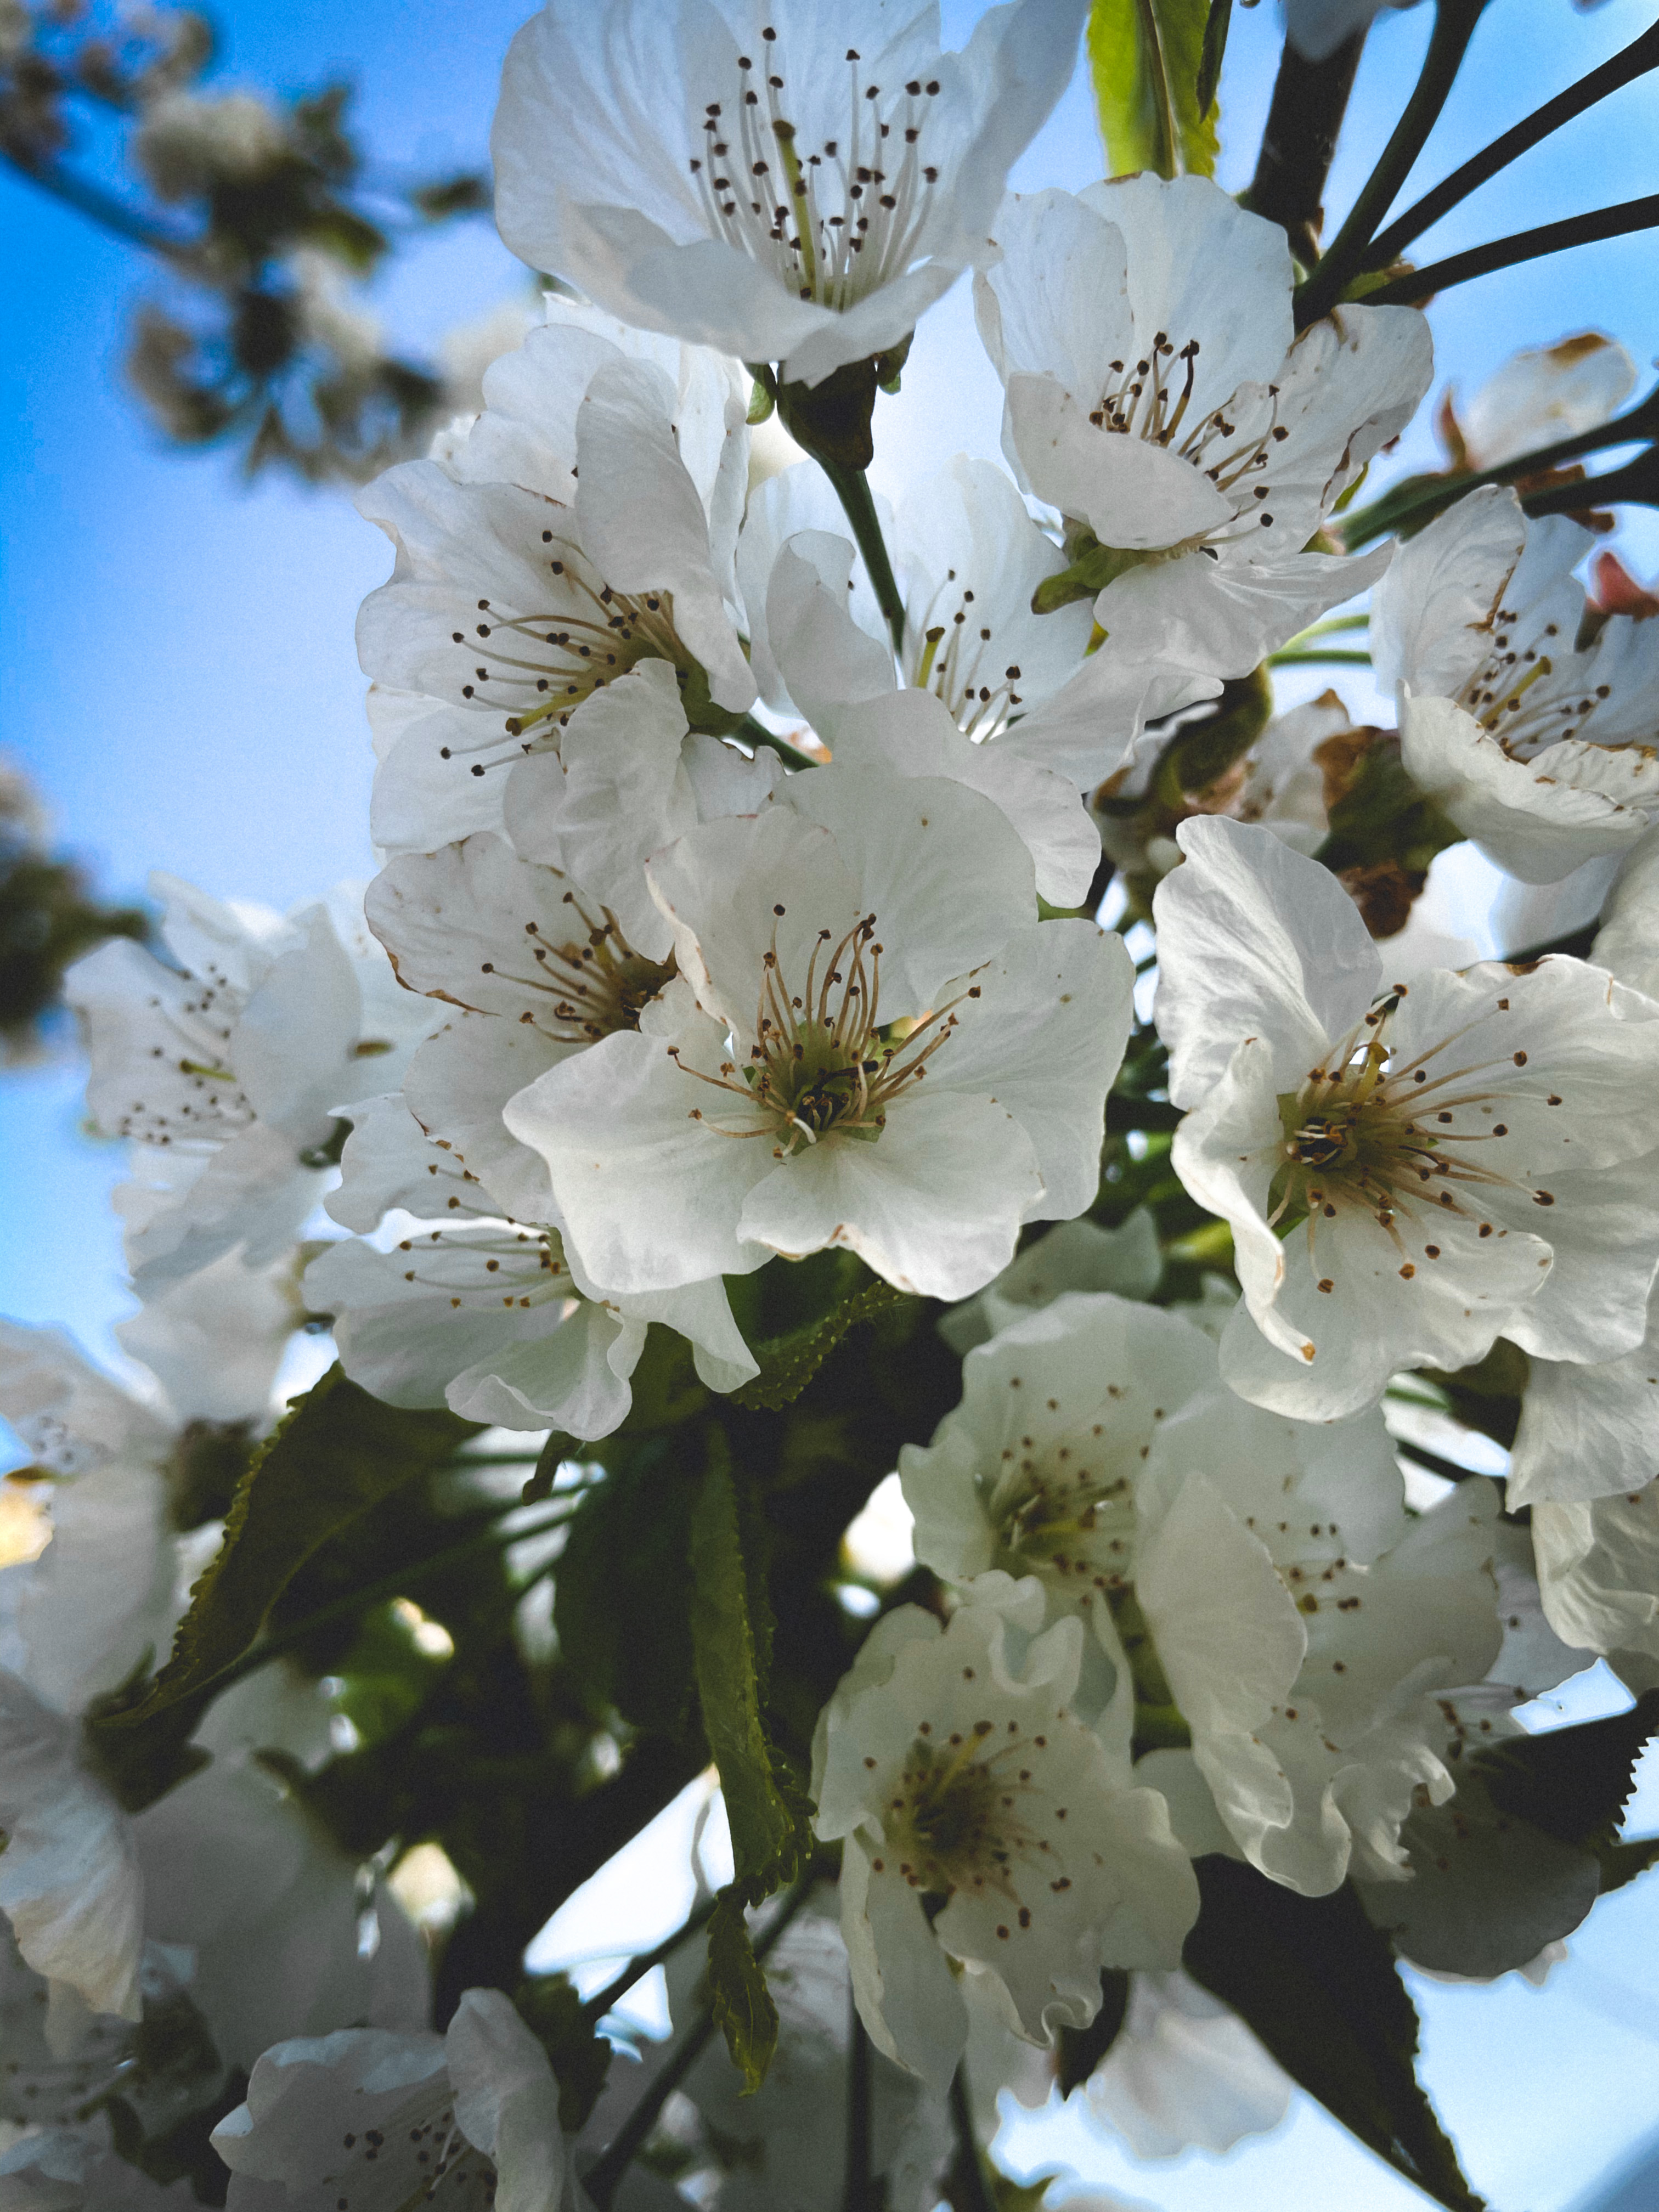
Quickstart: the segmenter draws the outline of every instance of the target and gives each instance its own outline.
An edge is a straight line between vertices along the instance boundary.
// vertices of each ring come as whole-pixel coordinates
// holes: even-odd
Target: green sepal
[[[797,381],[777,385],[777,405],[786,428],[808,454],[854,471],[867,470],[873,458],[872,417],[877,391],[895,391],[912,342],[908,335],[896,345],[861,361],[843,364],[813,386]]]
[[[1145,550],[1103,546],[1085,530],[1079,534],[1073,560],[1066,568],[1043,580],[1034,590],[1030,602],[1032,611],[1040,615],[1057,611],[1077,601],[1094,599],[1117,578],[1145,562],[1150,557]]]
[[[512,1994],[516,2010],[545,2049],[559,2089],[560,2128],[568,2136],[574,2136],[586,2124],[605,2087],[615,2046],[586,2016],[583,2001],[566,1972],[526,1978]]]
[[[729,736],[739,729],[744,720],[744,713],[727,710],[713,699],[706,669],[694,661],[687,670],[679,672],[681,705],[691,730],[718,737]]]
[[[731,1394],[732,1403],[745,1409],[780,1410],[797,1399],[851,1328],[903,1302],[904,1295],[871,1273],[851,1255],[836,1255],[829,1286],[830,1301],[827,1307],[781,1334],[752,1346],[760,1372]]]

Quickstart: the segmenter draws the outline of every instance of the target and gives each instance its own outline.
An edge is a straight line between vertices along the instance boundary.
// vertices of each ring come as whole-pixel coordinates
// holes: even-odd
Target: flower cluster
[[[1285,231],[1199,173],[1119,175],[1077,194],[1004,189],[1071,70],[1079,0],[1015,0],[945,54],[933,10],[555,0],[514,42],[494,137],[502,235],[557,282],[539,324],[483,375],[481,407],[361,493],[395,561],[358,622],[376,750],[374,879],[281,918],[165,881],[159,950],[112,941],[74,968],[96,1127],[131,1152],[118,1202],[140,1311],[121,1334],[149,1379],[125,1390],[46,1330],[0,1334],[0,1405],[27,1450],[0,1583],[0,1965],[43,2101],[0,2166],[55,2208],[158,2186],[178,2110],[206,2115],[234,2206],[494,2201],[520,2212],[650,2200],[799,2204],[969,2203],[994,2094],[1088,2081],[1089,2110],[1152,2155],[1273,2124],[1295,2049],[1266,1977],[1222,1971],[1258,1929],[1485,1978],[1547,1956],[1611,1879],[1620,1771],[1588,1814],[1537,1814],[1521,1706],[1603,1656],[1633,1692],[1659,1686],[1659,631],[1644,593],[1577,580],[1590,532],[1505,483],[1429,479],[1437,518],[1363,554],[1348,502],[1431,385],[1425,316],[1363,285],[1314,314]],[[536,1927],[713,1757],[734,1863],[669,1989],[694,2040],[619,2094],[603,2000],[523,1972]],[[963,455],[888,507],[857,463],[921,314],[969,268],[1007,465]],[[1524,884],[1620,863],[1595,939],[1468,965],[1410,916],[1435,854],[1464,838]],[[1491,477],[1618,406],[1624,355],[1600,338],[1523,356],[1456,422],[1458,471]],[[1273,675],[1365,623],[1398,728],[1357,724],[1334,692],[1273,713]],[[860,1510],[895,1469],[913,1535],[893,1572],[859,1566]],[[331,1331],[339,1365],[277,1425],[272,1391],[295,1330]],[[752,2087],[779,2056],[758,2123],[703,2047],[717,2021]],[[805,458],[767,474],[750,427],[775,406]],[[1291,11],[1307,55],[1359,10]],[[424,1851],[453,1877],[446,1915],[422,1914]],[[1509,1448],[1507,1501],[1471,1444]]]

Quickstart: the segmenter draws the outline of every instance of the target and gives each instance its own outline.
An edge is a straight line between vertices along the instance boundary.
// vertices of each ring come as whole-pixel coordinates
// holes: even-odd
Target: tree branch
[[[1323,216],[1322,198],[1364,41],[1363,29],[1346,40],[1322,62],[1308,61],[1287,39],[1283,51],[1253,180],[1243,203],[1249,210],[1284,228],[1297,260],[1306,268],[1316,264]]]

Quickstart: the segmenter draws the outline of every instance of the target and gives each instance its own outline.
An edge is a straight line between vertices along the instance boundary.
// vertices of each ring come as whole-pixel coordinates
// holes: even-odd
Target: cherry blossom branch
[[[1372,241],[1361,260],[1362,269],[1385,270],[1413,241],[1488,179],[1574,118],[1634,79],[1659,67],[1659,23],[1639,34],[1628,46],[1546,103],[1461,166]]]
[[[1444,106],[1483,9],[1486,0],[1437,0],[1434,28],[1419,82],[1386,148],[1328,250],[1295,295],[1297,325],[1304,328],[1335,307],[1358,270],[1376,228],[1410,173]]]
[[[169,237],[103,188],[60,166],[41,167],[0,153],[11,172],[126,244],[135,246],[165,260],[174,261],[188,248],[188,240]]]
[[[1365,294],[1367,305],[1415,304],[1451,287],[1494,271],[1577,246],[1659,225],[1659,194],[1652,194],[1510,235],[1408,273]]]
[[[1323,194],[1364,41],[1363,29],[1352,35],[1322,61],[1309,61],[1288,39],[1282,52],[1254,177],[1243,204],[1251,211],[1279,225],[1285,232],[1297,258],[1307,268],[1316,262]]]
[[[666,2099],[680,2084],[711,2039],[715,2027],[712,2008],[706,2004],[697,2019],[673,2050],[600,2158],[583,2178],[583,2187],[597,2212],[607,2212],[623,2178],[648,2136]],[[754,1948],[757,1962],[763,1961],[807,1899],[817,1877],[811,1868],[793,1887]]]

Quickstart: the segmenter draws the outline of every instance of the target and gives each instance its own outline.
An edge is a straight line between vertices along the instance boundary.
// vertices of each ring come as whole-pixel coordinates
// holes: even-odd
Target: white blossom
[[[545,2054],[501,1991],[476,1988],[464,1993],[446,2034],[398,2034],[361,2027],[280,2042],[260,2055],[249,2080],[247,2100],[215,2128],[212,2144],[231,2170],[229,2202],[237,2212],[268,2212],[274,2204],[308,2212],[367,2212],[441,2196],[446,2203],[508,2212],[574,2212],[580,2203],[559,2123],[558,2090]]]
[[[653,1321],[675,1328],[691,1340],[696,1370],[710,1388],[728,1391],[757,1371],[717,1279],[650,1296],[608,1297],[574,1277],[556,1227],[505,1216],[449,1146],[428,1139],[399,1097],[374,1102],[344,1147],[344,1182],[329,1203],[335,1218],[367,1235],[331,1245],[307,1269],[306,1291],[318,1309],[335,1315],[335,1337],[345,1372],[386,1403],[407,1406],[448,1405],[462,1416],[516,1429],[556,1428],[580,1437],[602,1437],[625,1419],[631,1404],[629,1381]]]
[[[1089,922],[1035,923],[1031,856],[997,807],[955,781],[830,767],[793,780],[790,806],[697,826],[653,858],[647,870],[653,894],[673,924],[678,975],[628,1032],[617,1032],[550,1069],[506,1108],[507,1128],[545,1158],[568,1247],[593,1279],[618,1291],[658,1291],[840,1243],[898,1285],[951,1298],[977,1289],[1011,1258],[1021,1222],[1079,1213],[1094,1195],[1104,1095],[1127,1038],[1131,981],[1127,954]]]
[[[554,748],[575,708],[645,659],[670,665],[696,714],[721,727],[735,721],[757,696],[732,617],[737,587],[732,563],[746,477],[746,386],[737,364],[700,350],[640,337],[590,311],[558,302],[519,349],[492,364],[483,379],[485,409],[461,441],[447,441],[443,457],[398,464],[359,495],[359,509],[386,532],[398,551],[392,578],[365,601],[357,625],[360,659],[377,687],[379,768],[371,828],[382,846],[421,852],[476,830],[500,830],[508,771],[526,754]]]
[[[1196,1882],[1157,1793],[1131,1785],[1127,1765],[1067,1711],[1081,1656],[1082,1624],[1067,1618],[1041,1632],[1044,1598],[1038,1584],[991,1577],[942,1630],[935,1616],[908,1606],[883,1615],[820,1721],[814,1768],[819,1835],[842,1840],[842,1914],[860,2016],[877,2046],[943,2091],[966,2044],[969,2015],[951,1962],[990,1984],[988,1992],[1027,2041],[1044,2043],[1060,2025],[1086,2025],[1098,2008],[1103,1965],[1172,1968],[1198,1907]]]
[[[1155,661],[1206,679],[1189,696],[1216,690],[1218,678],[1243,675],[1317,615],[1374,583],[1388,566],[1389,549],[1353,560],[1303,550],[1368,459],[1406,424],[1426,387],[1431,367],[1427,327],[1415,309],[1343,307],[1296,337],[1291,319],[1292,264],[1282,229],[1243,210],[1208,179],[1139,175],[1092,186],[1079,198],[1054,191],[1005,203],[996,232],[1004,257],[975,282],[981,336],[1005,386],[1004,448],[1024,483],[1110,552],[1113,574],[1095,599],[1095,617],[1107,637],[1095,660]],[[1125,741],[1102,775],[1129,757]]]
[[[1659,1687],[1659,1485],[1651,1483],[1629,1493],[1561,1501],[1540,1499],[1532,1506],[1532,1537],[1543,1608],[1550,1626],[1564,1642],[1583,1650],[1605,1654],[1634,1691]]]
[[[1157,1290],[1164,1269],[1155,1216],[1139,1206],[1115,1229],[1107,1229],[1085,1218],[1058,1224],[1026,1244],[1009,1266],[981,1292],[940,1317],[939,1331],[955,1352],[963,1355],[1034,1309],[1047,1306],[1066,1291],[1114,1292],[1127,1299],[1148,1300]]]
[[[1270,2132],[1285,2118],[1291,2088],[1290,2079],[1236,2013],[1179,1969],[1172,1973],[1135,1973],[1131,1978],[1126,2018],[1107,2053],[1082,2092],[1090,2116],[1124,2141],[1137,2160],[1168,2159],[1193,2146],[1219,2154],[1249,2136]]]
[[[1454,415],[1449,394],[1443,404],[1462,441],[1463,462],[1474,471],[1492,471],[1533,451],[1601,427],[1613,417],[1637,383],[1637,366],[1625,346],[1597,331],[1587,331],[1568,337],[1551,346],[1518,350]]]
[[[884,618],[823,471],[805,465],[772,480],[751,502],[737,554],[759,684],[775,712],[799,712],[833,744],[846,708],[890,694],[896,683],[933,692],[974,741],[1078,783],[1093,782],[1144,723],[1200,697],[1207,685],[1153,660],[1089,653],[1094,619],[1085,599],[1038,615],[1032,596],[1066,566],[1066,555],[1033,520],[1007,475],[989,464],[958,455],[947,468],[911,489],[893,510],[876,501],[905,609],[904,638],[896,664]]]
[[[181,1424],[165,1400],[137,1401],[88,1366],[57,1332],[6,1327],[0,1339],[0,1407],[52,1477],[50,1543],[36,1559],[0,1571],[0,1824],[9,1841],[0,1858],[0,1902],[25,1959],[50,1984],[49,2033],[70,2034],[86,2009],[137,2020],[145,1941],[176,1946],[191,1960],[191,1992],[227,2061],[246,2064],[275,2036],[367,2014],[399,2025],[424,2009],[427,1974],[417,1937],[381,1883],[369,1901],[382,1937],[372,1957],[362,1954],[357,1873],[250,1753],[270,1747],[312,1769],[328,1756],[327,1702],[317,1684],[292,1682],[280,1662],[232,1688],[207,1713],[196,1735],[213,1763],[134,1817],[124,1812],[84,1746],[81,1723],[88,1705],[167,1653],[203,1554],[198,1542],[173,1534],[173,1519],[199,1514],[189,1462],[202,1425]],[[187,1288],[216,1288],[227,1322],[227,1371],[238,1371],[235,1262],[205,1270]],[[264,1414],[271,1359],[247,1416]]]
[[[219,902],[175,878],[157,875],[152,887],[165,906],[161,936],[172,965],[124,938],[110,940],[69,969],[64,989],[84,1024],[90,1060],[88,1110],[101,1133],[128,1139],[136,1177],[118,1194],[131,1268],[144,1291],[179,1280],[234,1249],[254,1269],[270,1264],[289,1246],[325,1188],[337,1108],[393,1084],[434,1012],[402,991],[362,921],[358,895],[343,887],[326,902],[305,906],[286,921],[264,909]]]
[[[1341,1424],[1293,1422],[1212,1391],[1174,1415],[1152,1441],[1140,1497],[1148,1537],[1134,1591],[1176,1704],[1191,1730],[1194,1757],[1228,1832],[1261,1872],[1308,1895],[1328,1893],[1351,1874],[1400,1880],[1407,1860],[1399,1836],[1420,1790],[1435,1803],[1452,1796],[1466,1729],[1447,1692],[1481,1684],[1501,1654],[1493,1485],[1474,1477],[1430,1512],[1408,1522],[1387,1434],[1376,1413]]]
[[[1243,1299],[1221,1342],[1222,1373],[1243,1395],[1303,1418],[1331,1419],[1373,1401],[1395,1369],[1422,1364],[1453,1369],[1481,1358],[1500,1332],[1542,1358],[1590,1362],[1630,1349],[1641,1340],[1659,1243],[1659,1190],[1648,1100],[1659,1049],[1659,1009],[1585,963],[1556,955],[1521,970],[1497,963],[1391,985],[1382,957],[1334,878],[1261,830],[1213,818],[1186,822],[1177,835],[1187,861],[1158,887],[1159,1028],[1170,1051],[1170,1097],[1188,1113],[1175,1137],[1174,1164],[1190,1193],[1231,1224]]]
[[[1659,836],[1649,832],[1631,848],[1621,861],[1601,914],[1601,926],[1591,949],[1591,958],[1625,984],[1659,999]]]
[[[780,11],[757,0],[732,0],[667,15],[651,0],[611,0],[589,9],[553,2],[519,32],[509,52],[492,140],[501,235],[530,265],[557,272],[627,322],[709,344],[746,361],[779,362],[786,378],[816,385],[837,368],[897,346],[966,264],[986,255],[986,235],[1010,167],[1045,119],[1072,73],[1082,0],[1024,0],[986,13],[961,54],[942,53],[938,7],[924,4],[901,18],[876,0],[851,0],[839,9]]]
[[[1650,1298],[1645,1335],[1634,1348],[1613,1359],[1577,1363],[1531,1358],[1510,1461],[1508,1496],[1511,1508],[1551,1501],[1563,1504],[1585,1502],[1642,1491],[1659,1474],[1659,1293]]]
[[[1659,675],[1659,625],[1615,613],[1588,626],[1586,592],[1572,573],[1594,543],[1591,534],[1564,516],[1528,520],[1513,490],[1488,486],[1470,494],[1405,544],[1375,599],[1371,632],[1377,678],[1400,686],[1402,759],[1412,777],[1497,864],[1528,883],[1554,883],[1588,859],[1628,849],[1659,816],[1659,763],[1653,695]]]
[[[1218,1385],[1214,1346],[1182,1316],[1106,1295],[1070,1292],[1016,1322],[963,1360],[963,1398],[927,1448],[904,1447],[900,1465],[920,1559],[958,1584],[991,1571],[1039,1581],[1050,1620],[1076,1612],[1091,1626],[1072,1704],[1123,1757],[1133,1736],[1179,1745],[1186,1736],[1233,1844],[1276,1879],[1315,1893],[1338,1887],[1352,1862],[1393,1871],[1399,1827],[1419,1783],[1449,1793],[1447,1723],[1431,1692],[1480,1680],[1500,1650],[1488,1484],[1409,1528],[1393,1449],[1379,1413],[1335,1425],[1296,1423],[1244,1406]]]

